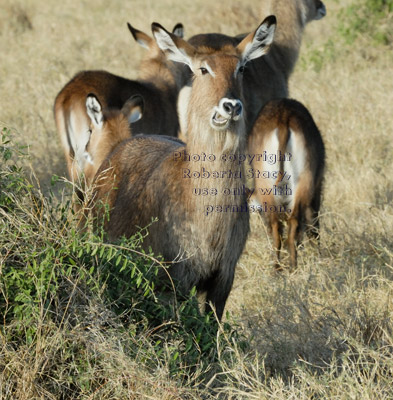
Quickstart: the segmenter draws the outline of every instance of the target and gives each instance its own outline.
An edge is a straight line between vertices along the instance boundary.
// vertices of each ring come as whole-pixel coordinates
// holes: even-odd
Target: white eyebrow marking
[[[211,68],[205,60],[204,65],[204,66],[213,77],[217,76],[216,75],[212,69]]]

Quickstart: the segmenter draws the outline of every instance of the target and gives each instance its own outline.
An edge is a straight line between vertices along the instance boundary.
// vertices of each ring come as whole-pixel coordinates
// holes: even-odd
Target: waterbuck
[[[89,93],[85,102],[86,112],[90,120],[90,125],[89,129],[91,133],[90,137],[83,154],[86,160],[84,174],[85,182],[89,188],[98,170],[102,163],[116,146],[124,140],[128,139],[132,136],[131,123],[140,119],[142,116],[144,108],[144,101],[142,97],[138,95],[133,95],[126,101],[121,109],[103,109],[99,99],[94,93]]]
[[[90,119],[87,114],[85,104],[87,95],[92,92],[98,97],[102,108],[121,109],[127,100],[134,95],[142,96],[145,104],[144,118],[137,121],[131,120],[133,133],[158,134],[164,130],[166,135],[177,136],[179,126],[176,107],[180,75],[178,67],[172,70],[165,57],[159,49],[152,38],[128,24],[130,30],[136,41],[149,49],[149,53],[142,66],[148,63],[150,67],[141,73],[144,80],[131,80],[103,71],[93,70],[80,72],[66,84],[56,97],[54,108],[55,121],[66,159],[68,172],[72,181],[76,183],[85,171],[86,163],[85,150],[91,134],[90,127]],[[179,35],[182,31],[178,23],[174,29]]]
[[[246,135],[242,89],[244,68],[250,61],[266,54],[273,40],[276,21],[274,15],[265,19],[258,28],[236,45],[211,55],[201,54],[190,44],[170,33],[157,23],[152,24],[153,34],[159,46],[170,60],[188,65],[194,75],[188,114],[189,126],[187,145],[167,137],[139,135],[120,143],[101,166],[95,178],[95,194],[93,202],[93,215],[101,222],[103,209],[110,208],[110,213],[104,224],[109,240],[115,240],[123,236],[130,237],[142,227],[151,225],[143,244],[170,262],[169,273],[180,293],[187,294],[193,286],[201,293],[206,293],[206,312],[214,308],[220,320],[232,286],[236,264],[242,252],[249,230],[249,220],[244,174],[241,166],[222,155],[243,153],[246,146]],[[227,171],[220,179],[207,178],[202,175],[214,171]],[[208,188],[206,196],[196,194],[196,188]],[[152,218],[157,218],[158,222],[152,222]],[[209,160],[203,154],[211,155]],[[194,171],[190,176],[187,171]]]
[[[322,1],[318,0],[276,0],[262,2],[261,16],[273,14],[277,17],[277,29],[274,42],[268,54],[249,63],[244,73],[244,93],[247,112],[246,118],[247,130],[250,131],[257,115],[261,108],[267,101],[277,98],[288,97],[288,81],[298,58],[304,28],[308,22],[321,19],[326,15],[326,8]],[[209,34],[199,34],[190,38],[188,42],[201,51],[209,53],[218,51],[226,46],[235,46],[244,38],[245,34],[233,37],[222,34],[211,33]],[[180,93],[178,103],[179,119],[182,133],[186,136],[187,128],[187,107],[189,86],[185,86]]]
[[[288,225],[287,241],[290,257],[291,268],[297,267],[297,257],[296,246],[305,230],[314,237],[319,237],[319,214],[322,185],[325,163],[325,152],[324,145],[320,132],[308,110],[300,102],[290,99],[280,99],[271,101],[265,105],[259,114],[249,137],[249,149],[256,153],[264,151],[269,155],[274,155],[274,158],[256,158],[251,162],[254,175],[258,171],[268,171],[274,178],[254,178],[255,188],[253,200],[259,203],[263,210],[263,214],[273,238],[273,244],[276,250],[276,268],[280,268],[280,253],[283,227],[282,220],[286,220]]]

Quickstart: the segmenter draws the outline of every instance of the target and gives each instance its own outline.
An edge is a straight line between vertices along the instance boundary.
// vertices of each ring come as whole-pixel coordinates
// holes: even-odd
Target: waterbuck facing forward
[[[155,217],[159,221],[151,224],[148,235],[144,240],[144,245],[171,262],[169,273],[181,293],[187,293],[194,285],[200,293],[206,292],[206,312],[214,306],[218,319],[222,317],[226,301],[232,286],[236,264],[242,252],[249,230],[249,214],[241,211],[247,200],[244,188],[245,181],[244,174],[233,174],[227,173],[216,179],[197,179],[203,171],[228,171],[234,169],[241,173],[241,167],[223,155],[245,153],[246,141],[242,86],[244,65],[268,52],[274,36],[276,21],[274,15],[265,19],[259,27],[236,46],[229,46],[213,55],[201,54],[190,44],[170,33],[157,23],[152,24],[153,34],[159,46],[170,60],[188,65],[194,74],[188,114],[189,128],[187,145],[168,137],[156,136],[136,136],[119,144],[104,162],[96,176],[96,189],[92,213],[101,221],[102,203],[110,207],[110,215],[104,226],[110,241],[124,236],[129,237],[137,232],[139,228],[148,226]],[[197,196],[193,190],[203,186],[209,195]],[[212,158],[198,157],[190,158],[189,154],[199,155],[210,154]],[[184,172],[193,169],[195,180],[189,177]],[[207,215],[205,211],[208,205],[216,211]]]

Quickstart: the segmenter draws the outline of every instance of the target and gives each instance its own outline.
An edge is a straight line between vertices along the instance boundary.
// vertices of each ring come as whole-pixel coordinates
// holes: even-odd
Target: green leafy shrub
[[[392,21],[393,5],[393,0],[364,0],[359,4],[358,2],[351,5],[344,10],[341,15],[339,29],[340,34],[345,40],[347,44],[351,44],[361,35],[369,36],[376,44],[387,45],[391,44],[393,40],[393,25]]]
[[[300,64],[303,69],[310,67],[318,73],[324,68],[324,66],[336,61],[340,61],[350,53],[355,43],[360,39],[359,44],[365,52],[367,46],[390,46],[393,42],[393,0],[363,0],[359,2],[354,2],[348,6],[342,8],[337,23],[337,27],[332,30],[333,34],[321,45],[316,48],[311,49],[301,57]]]
[[[200,315],[195,289],[187,297],[178,298],[167,291],[158,290],[156,281],[158,270],[164,267],[158,259],[142,250],[140,245],[146,232],[142,231],[133,237],[111,244],[104,242],[102,232],[78,232],[70,201],[59,202],[52,196],[46,197],[28,181],[24,173],[12,160],[11,143],[7,132],[3,132],[1,150],[3,160],[0,177],[2,186],[2,194],[0,200],[0,247],[1,251],[0,270],[0,334],[16,348],[37,346],[44,326],[55,327],[65,333],[76,329],[85,330],[88,337],[91,328],[103,332],[112,328],[128,340],[123,342],[128,356],[143,363],[144,367],[153,371],[160,366],[165,365],[170,375],[176,379],[189,381],[197,371],[214,371],[213,365],[217,359],[217,347],[223,336],[217,335],[217,323],[213,315]],[[81,391],[94,389],[86,378],[91,364],[98,362],[96,355],[90,360],[85,344],[66,339],[61,354],[56,354],[57,363],[46,373],[52,376],[59,372],[57,368],[69,369],[70,382],[65,390]],[[227,340],[236,340],[242,346],[245,342],[237,331],[227,322],[221,326]],[[98,311],[92,312],[95,304]],[[74,362],[69,364],[70,356]]]
[[[4,209],[9,209],[12,205],[14,196],[17,195],[21,196],[27,191],[29,186],[26,181],[22,178],[20,166],[19,168],[13,160],[15,157],[19,157],[25,155],[26,147],[12,145],[10,137],[10,132],[7,128],[3,128],[0,139],[0,161],[1,165],[0,174],[0,206]]]

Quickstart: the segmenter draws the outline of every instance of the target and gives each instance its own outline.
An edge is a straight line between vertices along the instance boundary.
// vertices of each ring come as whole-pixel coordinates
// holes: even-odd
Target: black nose
[[[234,108],[234,111],[233,116],[235,116],[235,117],[241,114],[242,110],[242,104],[241,102],[237,102]]]
[[[242,105],[240,101],[236,101],[230,102],[229,101],[223,103],[223,107],[226,113],[227,112],[231,117],[235,117],[239,115],[241,115],[240,114],[242,110]]]

